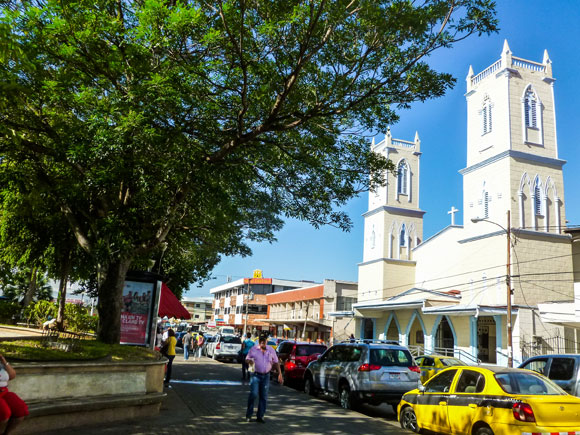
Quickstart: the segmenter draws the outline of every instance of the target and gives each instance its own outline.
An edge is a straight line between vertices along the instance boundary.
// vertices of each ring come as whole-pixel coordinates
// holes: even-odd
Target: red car
[[[314,343],[290,341],[285,341],[279,344],[277,351],[280,364],[284,380],[284,385],[292,381],[302,381],[303,375],[308,364],[312,361],[317,359],[319,355],[325,352],[327,348],[325,345]]]

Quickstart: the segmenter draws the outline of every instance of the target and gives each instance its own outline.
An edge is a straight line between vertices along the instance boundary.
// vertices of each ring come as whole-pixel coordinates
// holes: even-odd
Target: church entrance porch
[[[454,334],[452,330],[448,320],[446,316],[442,317],[436,330],[435,336],[434,349],[435,353],[446,355],[454,356],[455,343]]]

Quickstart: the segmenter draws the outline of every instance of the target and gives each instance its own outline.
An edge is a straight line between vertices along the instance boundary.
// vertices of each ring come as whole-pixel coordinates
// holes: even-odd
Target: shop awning
[[[191,315],[185,308],[178,299],[171,291],[165,283],[162,283],[161,291],[158,314],[161,318],[166,316],[169,318],[173,317],[176,318],[190,319]]]

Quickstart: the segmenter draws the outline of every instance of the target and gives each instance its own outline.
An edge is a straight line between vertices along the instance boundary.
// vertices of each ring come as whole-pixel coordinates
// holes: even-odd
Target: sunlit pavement
[[[245,411],[249,385],[241,382],[240,364],[220,363],[204,357],[201,362],[184,361],[182,355],[178,355],[174,361],[173,374],[174,380],[166,390],[168,395],[158,416],[140,420],[114,424],[55,431],[50,433],[55,435],[132,434],[282,434],[405,434],[412,433],[401,429],[390,406],[384,405],[379,407],[363,406],[360,412],[342,410],[332,399],[310,397],[294,388],[284,387],[274,382],[270,383],[269,401],[264,424],[245,421]]]

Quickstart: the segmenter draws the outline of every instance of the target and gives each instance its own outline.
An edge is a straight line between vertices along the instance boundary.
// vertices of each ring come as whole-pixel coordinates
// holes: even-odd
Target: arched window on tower
[[[408,195],[409,181],[409,169],[406,161],[402,160],[399,164],[397,168],[397,190],[398,194]]]
[[[481,111],[482,119],[482,136],[492,131],[492,106],[490,98],[486,96],[483,102],[483,106]]]
[[[525,94],[524,99],[524,109],[525,127],[536,128],[538,127],[537,120],[537,100],[535,95],[532,89],[528,88]]]
[[[407,245],[407,232],[405,224],[403,224],[401,228],[399,245],[401,246],[399,247],[406,247]]]

